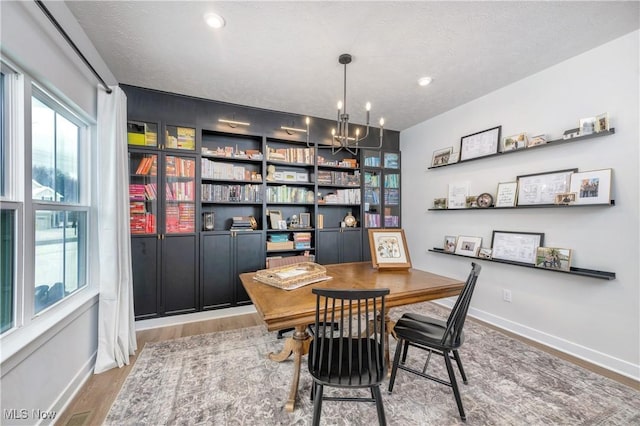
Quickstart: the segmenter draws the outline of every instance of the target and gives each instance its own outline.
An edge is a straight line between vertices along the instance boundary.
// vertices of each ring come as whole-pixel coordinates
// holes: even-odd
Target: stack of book
[[[256,225],[255,219],[251,216],[234,216],[232,219],[232,225],[230,230],[235,231],[250,231],[254,229]]]
[[[311,249],[311,232],[296,232],[293,234],[294,244],[294,249]]]
[[[270,233],[267,238],[267,250],[290,250],[294,248],[294,242],[289,240],[289,233]]]

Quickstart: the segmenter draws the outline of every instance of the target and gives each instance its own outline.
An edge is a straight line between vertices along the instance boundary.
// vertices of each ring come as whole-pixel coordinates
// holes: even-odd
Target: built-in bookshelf
[[[368,150],[363,150],[363,158],[364,212],[365,228],[395,228],[400,227],[400,154],[396,152],[391,152]]]
[[[130,232],[135,235],[144,234],[154,234],[157,232],[158,198],[158,155],[141,152],[129,152],[129,167],[130,173],[129,182],[130,216]]]

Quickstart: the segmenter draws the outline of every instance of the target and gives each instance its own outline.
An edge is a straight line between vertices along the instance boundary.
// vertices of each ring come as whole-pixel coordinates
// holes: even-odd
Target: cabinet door
[[[343,229],[341,233],[341,258],[340,262],[344,263],[351,262],[358,262],[362,260],[362,252],[361,229]]]
[[[220,234],[202,234],[202,241],[201,263],[202,267],[202,305],[203,309],[207,309],[225,307],[231,306],[234,300],[233,252],[232,239],[229,233],[224,233]]]
[[[318,235],[316,261],[320,264],[332,264],[340,262],[340,236],[341,234],[339,229],[332,230],[319,230]]]
[[[158,238],[154,235],[147,237],[132,237],[131,244],[132,265],[135,320],[151,318],[158,316],[160,302],[158,280]]]
[[[243,304],[250,303],[250,299],[243,286],[239,278],[239,274],[246,272],[252,272],[260,269],[264,269],[265,263],[265,245],[262,232],[238,232],[234,238],[236,247],[235,255],[236,257],[236,269],[234,277],[236,292],[235,300],[237,304]]]
[[[198,263],[197,254],[197,237],[193,235],[176,235],[174,236],[166,236],[162,243],[162,284],[164,307],[164,313],[169,314],[195,312],[197,305],[197,276],[196,272]]]

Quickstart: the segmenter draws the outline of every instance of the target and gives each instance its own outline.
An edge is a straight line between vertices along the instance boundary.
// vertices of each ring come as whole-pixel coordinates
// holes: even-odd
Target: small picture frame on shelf
[[[411,262],[403,229],[368,229],[372,266],[379,269],[407,269],[411,268]]]
[[[482,259],[492,259],[492,249],[490,248],[480,248],[479,252],[478,253],[478,257]]]
[[[537,248],[543,245],[544,241],[544,233],[521,232],[505,231],[493,231],[492,242],[492,255],[493,259],[497,259],[519,263],[535,265]]]
[[[539,135],[533,136],[527,140],[527,148],[529,148],[537,146],[546,144],[548,142],[547,139],[546,135],[542,134]]]
[[[536,261],[535,266],[541,268],[558,270],[569,271],[571,270],[571,258],[572,250],[563,248],[542,247],[538,247],[536,257]]]
[[[278,228],[276,229],[283,230],[287,230],[287,224],[286,220],[278,220],[277,224]]]
[[[522,149],[527,147],[528,139],[526,133],[520,133],[515,135],[509,136],[504,138],[502,143],[501,152],[505,152],[515,150]]]
[[[454,151],[450,154],[448,164],[454,164],[458,162],[459,161],[460,153],[459,151]]]
[[[282,221],[282,212],[278,210],[270,210],[269,213],[269,217],[270,221],[271,229],[283,229],[279,227],[279,222]],[[286,228],[286,220],[285,222],[285,230]]]
[[[575,203],[577,194],[574,192],[570,192],[568,193],[560,193],[556,194],[555,199],[555,204],[560,205],[570,205],[574,203]]]
[[[310,228],[311,226],[310,217],[310,213],[305,212],[301,212],[299,216],[299,224],[300,228]]]
[[[574,138],[582,135],[580,133],[580,128],[574,128],[572,129],[566,130],[563,135],[563,139],[565,140]]]
[[[492,128],[461,137],[460,150],[460,161],[464,161],[495,154],[498,152],[501,130],[501,126],[497,126]]]
[[[453,150],[453,147],[447,147],[449,148],[440,149],[433,152],[432,161],[431,167],[436,167],[445,165],[449,164],[451,154]]]
[[[580,119],[579,124],[579,129],[580,136],[587,135],[589,135],[595,132],[596,121],[596,117],[588,117]]]
[[[612,169],[597,170],[573,173],[571,177],[570,190],[567,192],[572,192],[576,193],[575,204],[610,204],[610,198]]]
[[[455,254],[472,257],[476,257],[481,247],[482,241],[482,237],[458,236],[455,250]]]
[[[478,208],[477,197],[478,196],[467,196],[466,199],[466,208]]]
[[[597,116],[596,115],[596,119],[594,131],[597,133],[604,131],[609,131],[610,127],[609,126],[609,122],[608,113],[604,113]]]
[[[455,253],[457,240],[458,236],[445,236],[444,241],[444,246],[443,248],[444,252],[451,253]]]
[[[447,207],[447,198],[435,198],[433,202],[433,208],[436,209],[446,209]]]
[[[515,207],[516,205],[517,196],[518,182],[504,182],[498,184],[497,192],[495,202],[495,207]]]

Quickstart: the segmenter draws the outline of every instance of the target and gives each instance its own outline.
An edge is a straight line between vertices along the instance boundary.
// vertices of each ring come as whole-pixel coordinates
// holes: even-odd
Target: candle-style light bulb
[[[356,138],[358,138],[360,131],[360,129],[358,128],[356,128],[356,133],[355,131],[356,135]]]
[[[384,118],[380,118],[379,124],[380,122],[380,127],[383,127],[384,125]]]
[[[337,109],[340,110],[342,110],[343,105],[342,101],[338,101],[337,105]]]
[[[367,102],[365,107],[366,109],[366,111],[370,111],[371,109],[371,103],[369,102]]]
[[[309,125],[310,123],[310,118],[308,117],[306,117],[305,121],[306,125]]]
[[[331,132],[332,136],[336,137],[335,136],[336,131],[335,128],[332,128]]]

